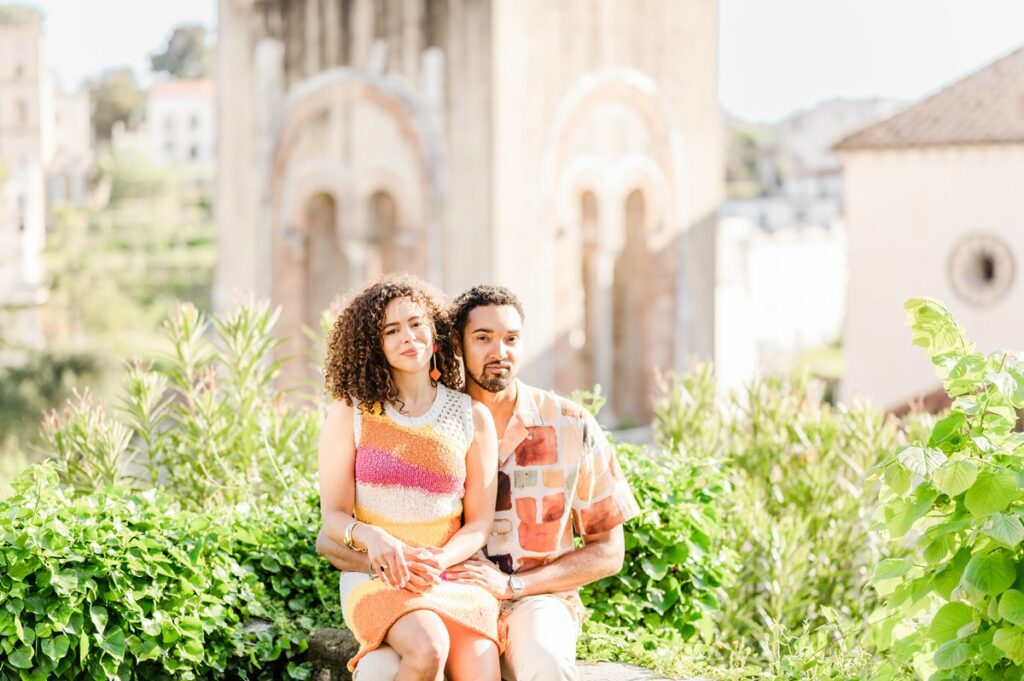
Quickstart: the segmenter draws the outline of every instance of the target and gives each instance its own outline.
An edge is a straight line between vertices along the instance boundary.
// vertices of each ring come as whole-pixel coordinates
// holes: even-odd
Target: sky
[[[1024,0],[719,0],[719,97],[725,112],[744,120],[768,123],[827,99],[881,97],[910,103],[1024,44]],[[194,21],[213,29],[216,23],[216,0],[39,0],[33,4],[44,12],[49,61],[63,86],[73,89],[88,77],[110,67],[129,64],[143,83],[149,83],[149,55],[162,48],[175,25]]]

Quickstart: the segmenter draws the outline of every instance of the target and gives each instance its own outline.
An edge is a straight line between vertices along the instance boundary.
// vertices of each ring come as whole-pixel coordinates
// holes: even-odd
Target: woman
[[[496,436],[489,410],[456,389],[462,380],[437,295],[423,282],[404,274],[381,279],[360,293],[337,318],[329,337],[325,368],[326,389],[333,398],[322,432],[319,453],[321,507],[326,533],[336,541],[367,552],[373,575],[343,572],[340,585],[345,621],[361,646],[349,665],[351,671],[365,654],[385,641],[403,658],[396,679],[469,681],[500,678],[497,645],[498,602],[482,588],[442,581],[442,571],[470,557],[484,545],[491,528],[496,492]]]

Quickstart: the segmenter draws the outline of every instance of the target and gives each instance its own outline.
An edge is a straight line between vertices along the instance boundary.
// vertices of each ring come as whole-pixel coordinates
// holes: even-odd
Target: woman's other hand
[[[386,584],[403,589],[409,581],[410,574],[407,562],[405,558],[406,551],[410,549],[405,543],[397,539],[381,528],[365,524],[361,524],[352,531],[352,538],[366,549],[371,568]]]

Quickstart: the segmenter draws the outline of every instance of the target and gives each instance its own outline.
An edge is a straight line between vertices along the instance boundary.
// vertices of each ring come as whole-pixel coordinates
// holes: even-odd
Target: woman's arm
[[[497,490],[497,439],[492,417],[488,409],[480,403],[473,402],[474,439],[466,455],[467,471],[463,504],[464,524],[437,554],[439,561],[445,568],[460,563],[470,557],[486,543],[492,528]]]
[[[354,522],[353,511],[355,499],[355,467],[354,408],[342,401],[334,401],[329,408],[321,433],[318,452],[320,500],[323,525],[322,533],[335,544],[342,545],[346,529]],[[378,568],[385,563],[388,567],[387,571],[377,573],[393,586],[404,586],[410,576],[404,555],[408,547],[382,529],[362,523],[350,532],[354,543],[367,549],[361,560],[355,561],[358,569]],[[349,568],[347,560],[341,567]]]

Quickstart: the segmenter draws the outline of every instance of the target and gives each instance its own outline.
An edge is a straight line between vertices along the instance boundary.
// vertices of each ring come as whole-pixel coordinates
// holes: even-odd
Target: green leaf
[[[928,444],[929,447],[939,447],[959,435],[962,427],[966,422],[966,415],[958,411],[953,411],[944,418],[938,421],[933,428]]]
[[[911,475],[909,471],[899,464],[891,463],[884,468],[884,478],[890,489],[896,494],[901,495],[905,493],[910,488],[911,480]]]
[[[938,643],[942,643],[957,638],[957,633],[960,628],[973,620],[974,609],[962,602],[950,602],[942,606],[935,614],[929,626],[928,633],[929,637]]]
[[[945,454],[939,450],[930,448],[924,448],[916,446],[904,446],[897,449],[894,453],[897,461],[906,469],[921,476],[926,476],[941,465],[946,459]]]
[[[1024,524],[1017,515],[994,513],[985,521],[982,527],[983,534],[1010,548],[1014,548],[1024,540]]]
[[[97,632],[103,634],[108,618],[107,610],[103,606],[93,605],[90,610],[90,618]]]
[[[1024,662],[1024,629],[1013,627],[1001,627],[995,631],[992,643],[996,647],[1003,651],[1010,660],[1017,664]]]
[[[29,646],[18,646],[8,657],[8,662],[14,667],[22,669],[28,669],[32,667],[32,661],[34,654],[33,648]]]
[[[974,485],[968,490],[964,499],[965,506],[972,515],[978,517],[994,512],[1003,510],[1018,497],[1018,491],[1016,478],[1013,473],[1006,471],[1001,471],[993,473],[981,473]]]
[[[970,645],[964,641],[951,640],[939,646],[934,654],[933,661],[936,667],[941,670],[955,668],[965,663],[970,658]]]
[[[1014,563],[1004,551],[1000,550],[985,554],[980,554],[973,556],[966,566],[963,577],[963,581],[970,586],[990,596],[998,595],[1008,589],[1015,582],[1016,574]]]
[[[966,459],[947,460],[935,472],[932,480],[939,491],[951,497],[956,496],[969,489],[976,481],[978,474],[978,469],[975,463]]]
[[[914,345],[922,347],[937,366],[945,366],[944,359],[950,356],[957,359],[973,352],[973,346],[964,339],[963,330],[950,313],[941,303],[929,298],[920,297],[908,300],[904,306],[912,333],[912,341]]]
[[[912,527],[914,523],[928,512],[937,496],[937,492],[928,485],[922,483],[910,499],[894,499],[887,503],[884,509],[885,522],[890,533],[895,537],[903,536]]]
[[[875,569],[872,579],[878,581],[900,577],[906,574],[913,565],[913,561],[911,557],[895,558],[885,559],[879,562]]]
[[[1000,596],[998,609],[999,617],[1017,625],[1024,625],[1024,593],[1014,589],[1010,589]]]
[[[641,560],[641,567],[647,575],[656,581],[659,581],[665,577],[667,573],[668,567],[667,563],[659,558],[655,557],[646,557]]]
[[[99,642],[99,647],[108,653],[119,662],[124,658],[126,647],[125,637],[120,627],[115,626],[106,632],[103,637]]]

